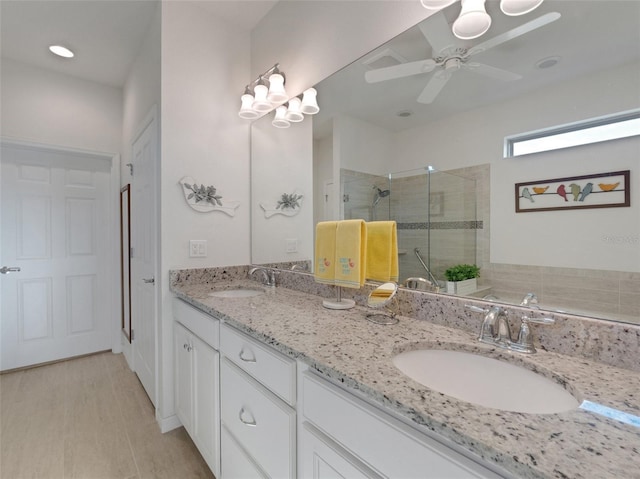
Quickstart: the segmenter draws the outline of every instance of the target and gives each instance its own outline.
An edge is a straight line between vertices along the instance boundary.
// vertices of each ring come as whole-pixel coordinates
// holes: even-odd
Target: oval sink
[[[208,296],[222,298],[247,298],[256,296],[264,294],[264,290],[253,289],[243,288],[238,288],[234,289],[228,289],[215,291],[207,294]]]
[[[393,358],[393,364],[407,376],[429,388],[452,397],[475,404],[506,411],[542,414],[565,412],[577,408],[579,404],[575,397],[556,382],[522,367],[516,365],[479,355],[460,351],[425,349],[400,353]]]

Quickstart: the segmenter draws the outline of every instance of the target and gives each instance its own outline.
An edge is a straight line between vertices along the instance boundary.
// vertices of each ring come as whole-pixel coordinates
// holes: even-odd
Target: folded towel
[[[336,257],[335,284],[340,286],[352,288],[359,288],[364,284],[366,263],[365,257],[366,253],[367,245],[366,223],[362,220],[347,220],[338,222],[336,230]]]
[[[315,252],[315,266],[314,271],[315,281],[324,284],[335,284],[335,259],[336,235],[337,221],[317,222],[316,229]]]
[[[376,221],[367,223],[367,244],[366,267],[366,275],[367,279],[385,282],[392,281],[397,282],[399,273],[398,266],[397,231],[396,221]]]

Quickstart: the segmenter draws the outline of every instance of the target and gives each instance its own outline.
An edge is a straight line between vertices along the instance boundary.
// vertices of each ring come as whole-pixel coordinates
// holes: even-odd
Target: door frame
[[[110,232],[107,239],[108,243],[109,264],[107,274],[109,305],[108,315],[111,334],[111,347],[113,354],[122,352],[120,328],[120,308],[116,307],[121,302],[119,261],[120,255],[120,155],[116,153],[104,152],[77,148],[60,145],[48,144],[0,136],[0,145],[16,148],[31,149],[47,152],[58,153],[67,153],[81,155],[93,160],[106,161],[110,162],[108,209],[108,221]]]

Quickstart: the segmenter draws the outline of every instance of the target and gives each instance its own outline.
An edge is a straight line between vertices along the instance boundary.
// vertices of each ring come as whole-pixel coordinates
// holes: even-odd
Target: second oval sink
[[[461,400],[487,407],[506,411],[542,414],[565,412],[577,408],[579,404],[575,397],[559,384],[541,375],[519,366],[479,355],[460,351],[429,349],[402,352],[393,358],[393,364],[407,376],[429,388]]]

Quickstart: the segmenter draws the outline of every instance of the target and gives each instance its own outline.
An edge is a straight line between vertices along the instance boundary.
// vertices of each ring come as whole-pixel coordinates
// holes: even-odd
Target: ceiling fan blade
[[[476,73],[495,79],[505,81],[513,81],[521,79],[523,77],[521,75],[484,64],[476,63],[466,64],[465,68]]]
[[[432,71],[436,67],[436,62],[432,59],[427,59],[395,65],[388,67],[381,68],[365,72],[365,80],[369,83],[375,83],[424,73]]]
[[[442,71],[437,73],[433,75],[417,99],[417,102],[425,104],[429,104],[433,102],[443,88],[452,76],[451,72],[446,72]]]
[[[471,48],[468,52],[469,56],[477,54],[525,34],[557,20],[561,17],[561,14],[557,12],[550,12],[510,30],[477,45]]]
[[[430,17],[418,25],[422,33],[432,48],[433,57],[444,56],[443,53],[450,49],[456,48],[456,40],[452,33],[451,28],[442,12],[438,12]]]

